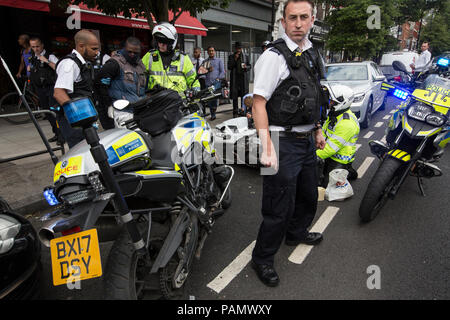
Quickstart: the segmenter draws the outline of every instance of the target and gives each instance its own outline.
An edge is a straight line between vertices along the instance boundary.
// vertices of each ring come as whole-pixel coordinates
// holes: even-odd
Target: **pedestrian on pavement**
[[[235,52],[229,56],[228,61],[228,70],[230,70],[230,95],[233,101],[233,118],[238,117],[240,112],[239,111],[239,99],[246,95],[249,91],[249,72],[251,67],[248,56],[244,54],[242,50],[242,46],[240,42],[236,42],[235,47]],[[241,102],[241,109],[242,107],[242,100]]]
[[[79,30],[74,37],[76,47],[71,53],[60,60],[56,66],[57,79],[55,84],[54,93],[54,97],[60,106],[62,106],[73,99],[80,97],[87,97],[93,100],[94,82],[94,71],[92,66],[98,54],[99,48],[99,41],[95,34],[87,30]],[[57,115],[58,122],[65,140],[68,144],[70,149],[79,142],[84,140],[83,132],[80,128],[75,129],[71,127],[64,114],[63,107]]]
[[[134,37],[129,37],[126,41],[123,49],[115,52],[98,73],[95,78],[95,84],[99,92],[100,105],[105,106],[105,112],[107,112],[107,108],[113,104],[116,100],[125,99],[132,103],[145,96],[146,84],[147,77],[144,65],[141,60],[141,44],[140,40]],[[114,128],[114,119],[108,118],[112,120],[112,128]],[[104,129],[112,129],[110,127]]]
[[[33,55],[30,61],[30,81],[38,96],[41,109],[48,110],[58,104],[53,97],[53,90],[56,79],[55,65],[58,61],[57,57],[46,50],[41,39],[37,37],[34,37],[29,40]],[[51,125],[54,136],[47,141],[52,142],[58,142],[58,144],[63,144],[64,140],[58,127],[55,116],[46,113],[45,117]]]
[[[191,88],[195,90],[200,90],[200,84],[196,78],[197,74],[194,66],[189,56],[176,49],[178,36],[177,32],[174,26],[167,22],[162,22],[154,27],[152,33],[158,49],[149,51],[142,59],[147,71],[149,72],[148,89],[152,89],[159,86],[177,91],[182,97],[187,89]]]
[[[427,42],[423,42],[421,48],[421,53],[419,56],[417,63],[413,62],[415,63],[410,64],[410,66],[414,71],[415,73],[419,73],[423,71],[425,71],[425,66],[428,64],[432,57],[431,53],[429,51],[429,43]]]
[[[209,73],[206,74],[205,83],[206,87],[210,87],[219,81],[225,79],[225,75],[224,64],[221,59],[215,57],[216,52],[214,46],[209,46],[207,49],[208,54],[208,58],[204,60],[204,64],[209,64]],[[208,102],[208,106],[210,109],[211,120],[216,120],[216,111],[219,103],[219,99],[214,99]]]
[[[21,57],[21,61],[19,67],[18,73],[16,74],[16,78],[20,79],[25,71],[28,78],[30,75],[30,69],[29,71],[30,64],[30,60],[32,56],[33,53],[30,44],[30,37],[25,34],[21,34],[18,39],[18,43],[22,49],[20,53]]]
[[[322,163],[319,167],[319,173],[322,187],[326,188],[329,180],[329,173],[335,169],[345,169],[349,172],[347,179],[351,181],[357,179],[358,175],[357,171],[351,166],[355,159],[356,145],[360,130],[359,122],[357,117],[350,109],[354,96],[353,90],[347,86],[336,84],[332,85],[326,84],[330,97],[330,110],[323,128],[324,135],[326,140],[326,147],[322,150],[317,150],[317,156]]]
[[[319,96],[322,60],[319,53],[312,45],[307,36],[314,22],[314,0],[288,0],[285,5],[282,22],[285,32],[281,38],[271,44],[269,49],[262,54],[255,66],[255,75],[252,112],[256,128],[262,143],[261,163],[267,167],[272,167],[277,172],[273,175],[263,175],[262,213],[263,219],[252,255],[252,266],[260,280],[267,286],[275,286],[279,284],[279,277],[274,268],[274,258],[284,238],[287,246],[296,246],[301,243],[316,246],[322,239],[322,234],[308,231],[316,213],[318,196],[318,181],[316,148],[324,149],[325,141],[321,128],[321,118],[320,105],[323,98]],[[278,152],[276,146],[278,140]]]
[[[202,65],[204,60],[201,56],[201,48],[197,47],[194,50],[193,56],[193,60],[192,61],[194,65],[197,75],[199,71],[199,69]],[[198,82],[199,80],[201,90],[205,89],[206,88],[205,81],[205,76],[203,75],[198,77]]]

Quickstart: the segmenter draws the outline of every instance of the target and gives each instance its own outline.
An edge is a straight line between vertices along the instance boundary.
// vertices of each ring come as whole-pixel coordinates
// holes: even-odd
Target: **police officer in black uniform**
[[[80,97],[88,97],[92,99],[94,103],[94,70],[92,64],[95,60],[98,54],[99,48],[99,42],[95,34],[87,30],[80,30],[75,36],[75,41],[76,49],[70,54],[61,59],[56,66],[57,79],[54,90],[54,97],[59,104],[61,106],[73,99]],[[72,129],[64,115],[62,109],[58,115],[58,120],[64,137],[70,149],[79,142],[85,139],[81,129]]]
[[[252,256],[252,266],[260,280],[267,286],[277,286],[280,278],[274,268],[274,257],[285,237],[285,245],[296,246],[301,243],[312,245],[318,244],[322,239],[322,234],[308,231],[316,213],[318,193],[318,176],[316,166],[316,148],[324,149],[325,141],[320,124],[324,117],[321,106],[324,102],[320,81],[324,76],[324,65],[319,53],[306,37],[314,21],[313,12],[314,2],[309,0],[288,0],[285,5],[282,23],[286,33],[278,40],[269,45],[269,49],[262,54],[255,66],[255,76],[253,96],[254,100],[252,111],[255,123],[262,145],[261,164],[274,168],[276,173],[271,175],[264,175],[263,180],[262,213],[263,219]]]
[[[56,56],[44,49],[44,45],[41,39],[37,37],[30,38],[30,46],[33,52],[33,54],[30,60],[30,81],[38,96],[41,109],[48,110],[57,103],[56,102],[53,97],[53,88],[56,78],[55,67],[58,60]],[[45,117],[51,125],[54,136],[47,141],[52,142],[57,142],[60,144],[64,142],[61,134],[56,122],[56,119],[53,115],[45,113]]]

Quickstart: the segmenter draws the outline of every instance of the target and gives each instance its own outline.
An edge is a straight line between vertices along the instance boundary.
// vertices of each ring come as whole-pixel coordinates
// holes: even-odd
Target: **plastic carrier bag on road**
[[[347,179],[348,173],[347,169],[333,169],[329,174],[329,182],[325,191],[325,199],[329,201],[341,201],[354,195],[353,189],[351,185]]]

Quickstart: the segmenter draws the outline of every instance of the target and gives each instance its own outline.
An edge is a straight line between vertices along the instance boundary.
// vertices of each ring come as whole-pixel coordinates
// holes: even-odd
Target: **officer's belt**
[[[312,131],[303,132],[287,131],[271,131],[271,134],[277,134],[280,136],[278,137],[289,138],[306,139],[312,136]]]

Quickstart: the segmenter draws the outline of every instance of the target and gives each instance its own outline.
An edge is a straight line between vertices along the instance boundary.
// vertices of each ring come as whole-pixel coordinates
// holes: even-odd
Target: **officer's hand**
[[[43,63],[47,63],[50,61],[44,56],[39,56],[40,61],[45,62]]]
[[[326,145],[326,141],[324,137],[321,129],[320,129],[316,131],[315,138],[316,144],[316,148],[322,150],[324,149]]]
[[[278,161],[276,153],[274,149],[272,147],[272,150],[269,155],[268,152],[264,150],[262,152],[260,160],[261,164],[265,167],[272,167],[276,172],[278,169]]]

